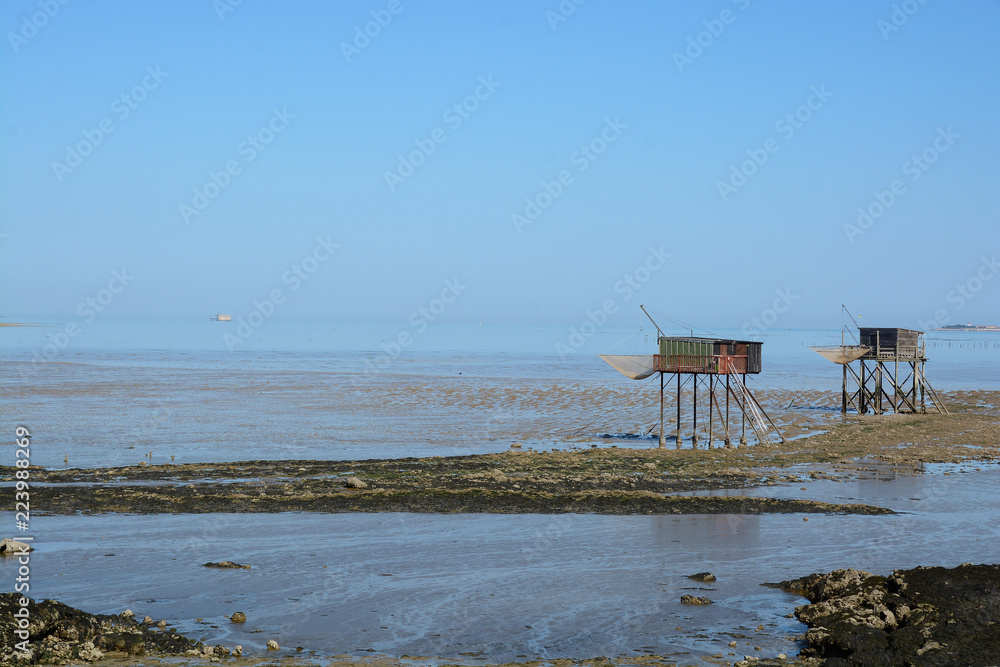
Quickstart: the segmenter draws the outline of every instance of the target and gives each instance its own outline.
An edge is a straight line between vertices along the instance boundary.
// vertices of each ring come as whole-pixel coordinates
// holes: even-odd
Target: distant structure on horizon
[[[222,322],[231,321],[231,315],[220,313],[210,318],[212,320]]]
[[[964,325],[946,325],[934,330],[939,331],[1000,331],[1000,326],[996,325],[974,325],[971,323]]]

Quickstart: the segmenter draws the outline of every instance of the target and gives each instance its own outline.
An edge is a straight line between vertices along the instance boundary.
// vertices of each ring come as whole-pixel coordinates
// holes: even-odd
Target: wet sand
[[[131,512],[135,513],[274,512],[297,511],[342,512],[472,512],[533,513],[591,512],[614,514],[701,513],[746,514],[788,512],[881,514],[892,511],[863,503],[827,504],[812,499],[692,495],[690,491],[757,487],[780,482],[795,484],[819,476],[844,479],[871,465],[914,465],[943,462],[1000,460],[1000,418],[983,404],[996,397],[970,394],[965,403],[952,402],[952,413],[850,417],[820,435],[768,447],[697,449],[601,447],[543,452],[511,450],[500,454],[357,461],[243,461],[234,463],[145,465],[95,469],[32,470],[36,503],[50,513]],[[805,471],[795,466],[826,464],[830,469]]]
[[[245,644],[253,660],[268,658],[261,644],[272,634],[287,648],[273,658],[328,662],[339,652],[389,654],[384,664],[398,664],[404,655],[445,656],[431,661],[473,663],[538,660],[581,665],[597,655],[656,664],[730,664],[746,655],[794,655],[804,646],[802,625],[785,617],[802,600],[784,592],[760,589],[760,583],[850,566],[888,575],[894,568],[982,561],[995,557],[995,468],[1000,452],[996,391],[951,395],[952,414],[837,418],[821,434],[766,448],[700,449],[589,447],[586,439],[556,452],[509,451],[474,456],[354,461],[283,460],[33,471],[33,505],[47,513],[34,519],[45,540],[35,557],[42,594],[94,612],[119,613],[124,606],[164,619],[194,639]],[[250,563],[250,571],[213,571],[201,565],[219,559]],[[224,618],[237,604],[256,622],[235,630]],[[678,602],[682,594],[707,595],[716,603],[693,609]],[[710,569],[720,578],[712,585],[691,582],[686,575]],[[850,516],[851,508],[872,507],[898,514]],[[656,513],[660,516],[592,516],[602,506],[620,514]],[[790,501],[788,515],[777,509],[747,502]],[[564,503],[589,494],[594,505]],[[347,487],[346,478],[357,477],[367,488]],[[488,499],[484,506],[471,507],[469,498]],[[62,516],[103,510],[114,514]],[[692,514],[672,515],[686,506]]]
[[[278,357],[243,365],[236,359],[177,354],[136,356],[134,368],[129,355],[90,355],[93,364],[6,362],[3,400],[23,423],[44,431],[46,446],[38,449],[32,462],[50,468],[87,467],[246,460],[348,460],[498,453],[519,442],[524,450],[618,445],[636,448],[656,447],[659,430],[658,385],[625,380],[609,369],[581,364],[568,368],[520,359],[481,368],[464,359],[447,361],[435,376],[428,361],[423,374],[389,373],[365,375],[363,360],[350,356],[317,360],[310,371]],[[826,432],[840,423],[838,381],[834,377],[824,390],[753,386],[754,392],[787,440]],[[1000,405],[1000,392],[946,392],[946,402]],[[683,448],[691,448],[690,387],[681,405]],[[700,446],[707,445],[708,403],[701,391],[699,414]],[[667,396],[665,432],[672,447],[676,414],[673,396]],[[743,421],[733,414],[731,439],[736,443],[744,432]],[[715,445],[721,446],[725,434],[715,418]]]

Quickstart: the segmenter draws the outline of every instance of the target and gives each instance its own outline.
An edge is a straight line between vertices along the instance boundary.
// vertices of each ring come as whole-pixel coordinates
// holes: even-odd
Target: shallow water
[[[484,652],[490,659],[619,656],[652,652],[697,665],[712,656],[793,654],[800,646],[793,638],[805,628],[788,615],[803,599],[759,584],[850,566],[884,574],[898,568],[998,561],[1000,468],[961,466],[924,473],[872,473],[844,483],[824,480],[748,491],[752,493],[840,502],[856,500],[888,506],[907,513],[894,516],[710,515],[669,516],[350,514],[91,516],[34,516],[32,527],[38,549],[32,556],[31,593],[38,598],[51,597],[93,612],[117,613],[126,608],[167,622],[196,638],[262,651],[267,639],[276,638],[283,647],[301,646],[325,654],[377,652],[462,658],[465,652]],[[250,570],[205,569],[204,562],[224,559],[252,565]],[[681,606],[678,598],[689,593],[714,599],[711,606]],[[686,574],[712,571],[719,579],[712,585],[688,580]],[[223,617],[244,610],[249,622],[238,627]],[[15,565],[0,560],[0,576],[12,582]]]
[[[577,352],[562,359],[553,349],[566,333],[558,328],[434,327],[397,355],[392,347],[393,328],[270,322],[234,351],[227,350],[222,337],[235,323],[95,320],[61,350],[53,345],[65,323],[49,322],[37,327],[0,327],[0,395],[13,423],[29,426],[34,436],[32,463],[49,467],[88,467],[148,463],[297,458],[343,459],[465,454],[504,451],[514,442],[539,449],[609,444],[601,435],[658,433],[658,384],[655,377],[640,383],[626,379],[593,355],[598,352],[636,353],[653,351],[655,337],[603,330]],[[810,344],[829,344],[836,333],[819,331],[774,331],[764,336],[764,372],[748,383],[789,438],[827,428],[839,409],[839,371],[808,348]],[[1000,389],[1000,335],[928,334],[929,376],[938,388]],[[689,425],[691,386],[685,385],[681,423]],[[667,393],[666,419],[676,418],[673,389]],[[701,428],[709,414],[702,389]],[[719,335],[740,337],[739,331],[720,331]]]
[[[695,665],[712,656],[796,653],[802,625],[784,616],[803,600],[758,584],[849,566],[887,573],[893,568],[997,561],[997,469],[964,467],[927,473],[883,468],[843,482],[820,480],[723,493],[881,504],[908,513],[896,516],[677,516],[353,514],[86,516],[33,515],[32,596],[54,598],[93,612],[117,613],[125,609],[167,620],[193,637],[261,651],[268,638],[325,654],[377,652],[454,657],[481,651],[492,660],[658,653]],[[617,433],[629,447],[656,446],[654,438],[637,438],[657,425],[658,382],[630,382],[592,356],[626,334],[611,332],[563,360],[551,350],[565,331],[477,329],[456,334],[437,328],[398,357],[379,351],[395,332],[268,323],[236,353],[224,349],[218,323],[97,323],[48,363],[32,362],[53,328],[0,328],[0,390],[10,428],[24,424],[32,430],[32,464],[54,467],[301,458],[341,459],[464,454],[507,450],[513,442],[540,449],[613,445]],[[763,373],[750,385],[787,431],[822,430],[836,417],[839,373],[805,346],[834,343],[831,332],[768,332]],[[949,334],[928,347],[930,380],[941,390],[1000,388],[1000,349],[992,338]],[[252,570],[213,570],[201,565],[219,559],[250,563]],[[709,596],[716,605],[681,606],[684,593]],[[714,585],[692,582],[685,575],[708,570],[720,577]],[[250,621],[237,627],[223,617],[239,609]],[[0,560],[3,581],[16,577],[11,561]]]

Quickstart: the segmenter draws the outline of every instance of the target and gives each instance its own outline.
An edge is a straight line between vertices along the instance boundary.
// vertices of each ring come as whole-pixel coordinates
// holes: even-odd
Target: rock
[[[167,624],[165,620],[161,620],[156,623],[158,628],[164,628],[168,625]]]
[[[230,655],[230,650],[226,648],[220,644],[214,647],[214,655],[221,656],[225,657]]]
[[[806,596],[812,603],[796,608],[795,616],[810,627],[805,636],[808,647],[801,652],[805,658],[829,659],[827,664],[850,665],[952,665],[993,665],[1000,654],[1000,633],[983,629],[1000,624],[1000,605],[995,604],[1000,592],[1000,565],[968,565],[955,568],[925,567],[896,571],[888,578],[856,570],[838,570],[826,575],[817,574],[779,584],[781,588]],[[924,654],[943,649],[948,653],[938,653]]]
[[[714,582],[718,579],[712,573],[708,572],[704,572],[691,575],[690,574],[687,578],[698,581],[705,582]]]
[[[242,656],[242,652],[243,650],[241,645],[235,645],[232,651],[232,655],[235,657],[240,657]]]
[[[702,605],[713,604],[713,601],[705,597],[700,597],[689,595],[684,595],[680,598],[680,602],[683,604]]]
[[[929,651],[942,648],[942,646],[939,642],[933,641],[929,641],[916,651],[916,655],[920,656]]]
[[[35,549],[25,542],[23,542],[9,538],[4,538],[0,543],[0,555],[9,556],[31,552]]]
[[[208,562],[204,564],[205,567],[216,568],[243,569],[251,569],[251,565],[244,565],[229,561],[222,561],[218,562]]]
[[[87,641],[82,644],[78,653],[78,658],[84,661],[91,662],[99,660],[104,657],[104,654],[94,646],[93,642]]]
[[[244,612],[237,611],[231,615],[230,620],[235,623],[242,623],[246,622],[247,618]]]
[[[196,648],[196,643],[176,633],[159,633],[134,618],[134,614],[129,609],[118,615],[94,615],[52,600],[36,601],[25,597],[26,605],[22,607],[20,603],[23,596],[16,593],[0,594],[0,665],[19,663],[64,664],[68,662],[91,662],[103,658],[107,652],[115,651],[132,655],[179,655]],[[31,621],[28,628],[30,655],[13,652],[12,647],[23,640],[15,635],[15,625],[6,619],[14,619],[14,613],[25,608]]]
[[[346,488],[363,489],[368,488],[368,484],[359,478],[355,476],[349,476],[343,480],[343,483]]]
[[[142,622],[146,624],[152,625],[154,622],[152,618],[149,615],[145,616]]]
[[[272,639],[267,641],[266,646],[267,650],[277,650],[280,648],[278,643],[277,641]]]

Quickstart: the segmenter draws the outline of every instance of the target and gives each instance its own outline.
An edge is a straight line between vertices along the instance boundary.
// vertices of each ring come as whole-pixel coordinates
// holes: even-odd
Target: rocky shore
[[[21,605],[22,596],[17,593],[0,593],[0,665],[41,664],[64,664],[69,661],[93,662],[106,656],[191,655],[208,655],[200,642],[193,642],[152,619],[136,620],[129,611],[116,616],[90,614],[53,600],[36,601],[26,597],[27,605]],[[27,639],[17,633],[27,631]]]
[[[769,584],[808,598],[811,603],[797,608],[794,615],[809,627],[805,637],[808,646],[801,655],[824,667],[875,666],[925,667],[951,665],[969,667],[1000,665],[1000,565],[978,565],[966,564],[955,568],[927,567],[896,571],[889,578],[853,569],[838,570],[828,574],[816,574],[800,579]]]
[[[32,500],[52,514],[124,512],[144,514],[230,512],[246,513],[311,512],[412,512],[461,513],[742,514],[790,513],[893,514],[890,509],[864,504],[838,504],[799,499],[684,494],[692,491],[803,483],[811,476],[757,468],[761,454],[729,452],[606,449],[595,451],[496,454],[460,457],[358,461],[256,461],[55,471],[33,470]]]

